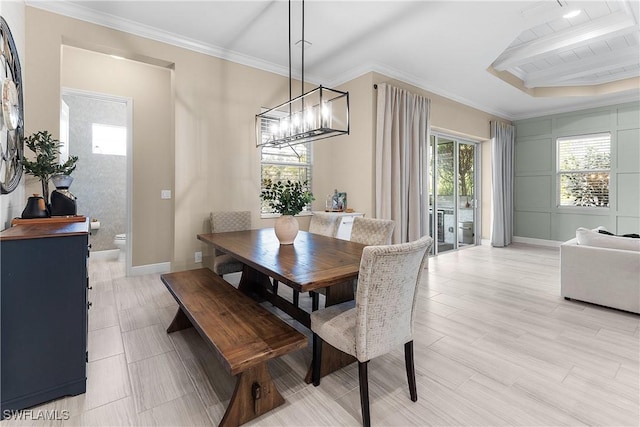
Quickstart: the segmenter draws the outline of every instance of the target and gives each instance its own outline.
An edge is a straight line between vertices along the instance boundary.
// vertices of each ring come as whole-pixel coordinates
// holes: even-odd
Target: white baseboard
[[[558,247],[564,242],[549,240],[532,238],[513,236],[513,243],[522,243],[541,246]]]
[[[118,259],[120,250],[118,249],[114,249],[110,250],[92,251],[91,250],[90,255],[90,256],[97,260],[114,260]]]
[[[132,266],[129,276],[134,276],[151,274],[160,273],[166,273],[171,271],[171,262],[165,262],[161,263],[151,264],[139,266]]]

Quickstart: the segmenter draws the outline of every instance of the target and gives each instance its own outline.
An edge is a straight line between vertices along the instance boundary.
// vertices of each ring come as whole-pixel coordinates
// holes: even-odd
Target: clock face
[[[16,188],[22,175],[23,141],[24,132],[23,111],[23,101],[21,69],[17,50],[9,28],[4,18],[0,16],[0,152],[0,189],[2,194],[10,193]]]

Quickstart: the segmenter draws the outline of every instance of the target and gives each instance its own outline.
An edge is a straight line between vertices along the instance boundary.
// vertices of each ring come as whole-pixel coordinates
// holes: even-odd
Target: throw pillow
[[[605,229],[598,229],[597,231],[601,234],[603,234],[611,236],[616,236],[630,238],[640,238],[640,234],[634,233],[625,234],[621,235],[616,235],[610,232]]]
[[[580,227],[576,231],[576,236],[578,244],[581,245],[606,248],[615,249],[640,251],[640,240],[626,238],[624,237],[605,235],[607,234],[601,234],[601,230],[595,231]]]

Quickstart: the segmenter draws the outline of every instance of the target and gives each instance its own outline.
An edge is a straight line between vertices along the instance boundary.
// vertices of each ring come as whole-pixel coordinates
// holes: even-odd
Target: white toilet
[[[118,259],[121,261],[125,261],[126,245],[126,235],[127,234],[123,233],[121,234],[117,234],[114,239],[114,244],[119,250],[119,255]]]

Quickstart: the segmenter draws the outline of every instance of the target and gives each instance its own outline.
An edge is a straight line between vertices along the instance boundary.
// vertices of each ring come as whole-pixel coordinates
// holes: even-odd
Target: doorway
[[[61,111],[61,156],[76,155],[80,160],[73,174],[74,180],[70,190],[77,198],[78,212],[92,219],[91,248],[92,256],[119,259],[125,272],[129,274],[131,267],[131,185],[130,180],[132,163],[131,158],[132,112],[131,99],[65,88],[62,90]]]
[[[429,231],[435,243],[430,250],[433,255],[477,244],[479,225],[478,202],[477,197],[479,185],[479,172],[477,167],[480,163],[480,152],[478,143],[442,134],[432,133],[428,143],[429,161],[428,174],[428,184],[429,190],[428,205]]]

